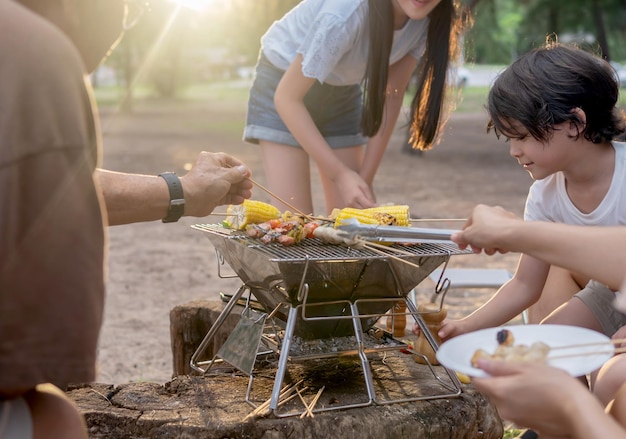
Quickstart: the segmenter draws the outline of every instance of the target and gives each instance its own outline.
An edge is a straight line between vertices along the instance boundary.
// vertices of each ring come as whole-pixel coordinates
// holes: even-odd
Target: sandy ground
[[[133,381],[167,382],[173,373],[169,328],[169,312],[174,306],[196,299],[217,299],[220,291],[234,293],[239,285],[239,280],[218,278],[217,262],[213,246],[203,234],[190,228],[195,223],[217,223],[222,217],[213,216],[205,218],[184,218],[176,224],[151,223],[110,227],[109,277],[105,320],[100,341],[98,381],[117,385]],[[531,179],[508,154],[507,145],[485,132],[486,115],[482,113],[453,114],[441,145],[423,155],[408,155],[402,151],[403,134],[400,126],[385,156],[375,183],[379,203],[390,202],[408,204],[413,216],[424,218],[464,218],[476,203],[497,204],[521,214]],[[256,180],[263,184],[264,178],[256,148],[240,140],[245,112],[244,105],[222,102],[178,103],[148,102],[136,107],[132,114],[124,115],[112,109],[103,109],[101,116],[105,142],[104,167],[112,170],[154,174],[170,170],[183,175],[185,167],[202,150],[229,152],[245,161],[252,169]],[[469,313],[487,299],[493,290],[450,291],[446,297],[449,316],[455,318]],[[463,255],[452,257],[449,266],[505,268],[513,272],[518,255]],[[418,285],[418,297],[422,300],[433,292],[434,285],[427,280]],[[453,228],[460,224],[433,222],[422,226]],[[265,193],[257,192],[253,198],[270,201]],[[318,197],[316,207],[323,201]]]

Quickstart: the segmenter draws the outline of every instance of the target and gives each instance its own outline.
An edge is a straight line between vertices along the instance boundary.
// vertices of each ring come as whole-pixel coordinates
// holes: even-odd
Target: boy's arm
[[[538,300],[541,295],[550,266],[539,259],[523,254],[520,258],[517,269],[512,279],[505,284],[484,304],[470,315],[459,321],[462,331],[458,331],[457,325],[444,325],[438,333],[443,340],[459,334],[489,327],[499,326],[511,320]]]

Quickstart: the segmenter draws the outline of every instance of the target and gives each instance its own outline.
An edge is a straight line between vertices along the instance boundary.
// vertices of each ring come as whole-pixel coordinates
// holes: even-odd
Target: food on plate
[[[382,225],[405,226],[410,226],[409,206],[405,205],[387,205],[377,207],[364,209],[348,208],[344,208],[339,210],[335,210],[331,216],[335,218],[335,227],[339,226],[345,221],[352,218],[356,219],[363,224]]]
[[[477,367],[478,360],[482,358],[487,359],[508,361],[527,362],[545,363],[551,348],[545,343],[538,341],[529,346],[522,344],[515,345],[513,333],[507,329],[503,329],[496,334],[498,346],[493,354],[491,354],[482,348],[475,351],[470,360],[473,367]]]
[[[499,331],[498,331],[496,335],[496,338],[499,345],[510,346],[512,346],[514,342],[514,337],[511,331],[507,329],[503,329]]]
[[[464,384],[470,384],[471,382],[471,378],[467,375],[457,371],[455,373],[460,382]]]
[[[227,215],[224,222],[227,226],[237,230],[244,230],[248,224],[257,224],[266,222],[270,220],[280,218],[281,214],[279,209],[267,203],[255,200],[246,200],[240,205],[229,205],[227,209]]]

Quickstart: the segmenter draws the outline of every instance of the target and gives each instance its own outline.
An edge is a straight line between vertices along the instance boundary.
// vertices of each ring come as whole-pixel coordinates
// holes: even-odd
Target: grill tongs
[[[344,221],[337,228],[346,238],[353,239],[361,238],[367,241],[409,243],[417,243],[426,241],[431,242],[450,242],[451,235],[458,231],[450,229],[416,228],[412,227],[379,225],[362,224],[356,218],[351,218]]]

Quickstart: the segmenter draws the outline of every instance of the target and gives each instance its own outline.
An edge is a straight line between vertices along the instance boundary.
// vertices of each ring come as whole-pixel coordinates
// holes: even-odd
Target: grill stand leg
[[[286,326],[279,357],[278,367],[275,379],[270,404],[269,409],[274,412],[278,407],[280,394],[289,356],[290,346],[296,323],[298,310],[297,307],[290,307]]]
[[[365,349],[364,342],[362,337],[363,331],[357,304],[351,302],[350,307],[351,315],[335,318],[327,316],[322,319],[331,321],[341,319],[351,319],[353,323],[353,327],[357,344],[357,350],[363,373],[368,396],[367,401],[339,406],[313,409],[313,413],[369,406],[375,401],[375,390],[372,373]],[[280,353],[277,372],[275,378],[272,394],[270,401],[270,408],[275,416],[279,418],[300,415],[305,412],[299,413],[280,414],[278,409],[280,394],[283,385],[284,377],[289,361],[289,351],[293,335],[295,328],[295,324],[301,310],[304,312],[302,316],[304,321],[310,320],[314,321],[318,319],[304,316],[305,303],[301,305],[290,307]],[[250,393],[250,385],[248,393]]]
[[[362,338],[363,330],[359,316],[358,305],[353,302],[350,305],[355,334],[358,346],[358,354],[361,362],[369,400],[367,404],[368,405],[376,399],[372,374],[369,361],[364,350],[364,343]]]

